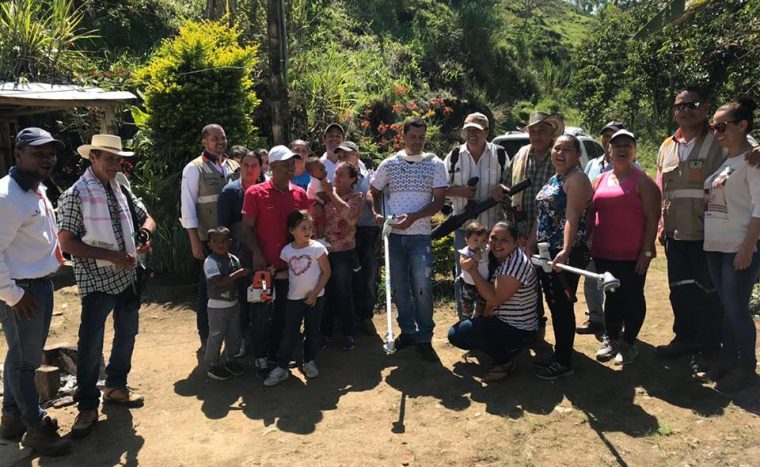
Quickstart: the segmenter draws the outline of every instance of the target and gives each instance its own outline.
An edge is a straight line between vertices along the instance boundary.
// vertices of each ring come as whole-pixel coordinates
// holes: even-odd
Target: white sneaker
[[[270,387],[274,386],[288,378],[289,374],[290,374],[288,370],[280,367],[276,367],[275,369],[271,371],[265,380],[264,383],[265,386]]]
[[[638,354],[638,351],[635,346],[621,341],[619,344],[619,348],[617,353],[615,356],[613,364],[616,366],[620,366],[630,364],[634,361]]]
[[[604,336],[602,344],[595,354],[596,361],[604,362],[608,361],[612,359],[616,356],[618,352],[618,348],[617,343],[613,341],[608,337]]]
[[[319,372],[314,360],[312,360],[303,364],[302,368],[303,372],[307,378],[311,379],[319,377]]]

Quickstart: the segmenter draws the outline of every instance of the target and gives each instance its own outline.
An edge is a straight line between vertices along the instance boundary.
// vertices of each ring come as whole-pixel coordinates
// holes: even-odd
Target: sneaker
[[[302,364],[302,370],[305,376],[309,379],[317,378],[319,376],[319,372],[314,360]]]
[[[686,341],[675,337],[671,342],[665,345],[656,346],[656,353],[659,358],[674,358],[693,353],[698,350],[697,346]]]
[[[413,336],[407,334],[401,333],[394,341],[394,347],[396,352],[402,349],[410,346],[415,344],[416,340]]]
[[[255,359],[254,363],[256,375],[260,378],[265,379],[271,371],[268,363],[268,359],[265,357]]]
[[[754,366],[739,365],[737,364],[727,372],[723,378],[716,384],[715,389],[720,392],[727,393],[734,393],[751,386],[755,384],[756,378],[756,374]]]
[[[354,349],[356,346],[356,342],[354,337],[352,336],[344,336],[342,343],[341,350],[345,351],[349,351]]]
[[[237,354],[234,355],[234,358],[241,358],[245,356],[246,354],[246,345],[245,340],[242,340],[241,343],[240,348]]]
[[[360,321],[359,326],[360,331],[364,334],[369,336],[373,336],[377,335],[377,331],[375,326],[373,320],[369,318]]]
[[[242,376],[244,373],[244,368],[238,362],[234,360],[230,360],[224,364],[224,369],[229,373],[234,376]]]
[[[576,326],[576,333],[583,335],[592,334],[596,334],[604,332],[605,328],[603,324],[595,321],[587,320],[583,324]]]
[[[8,440],[16,440],[22,437],[26,430],[26,428],[21,418],[10,414],[2,414],[0,421],[0,438]]]
[[[35,450],[44,456],[51,456],[49,457],[59,456],[68,453],[71,448],[71,443],[69,439],[61,438],[58,432],[58,426],[56,421],[50,417],[45,416],[39,424],[33,427],[28,428],[22,439],[21,443],[24,447]]]
[[[633,363],[638,354],[638,351],[634,344],[630,344],[622,341],[618,345],[618,350],[615,356],[613,364],[617,366],[627,365]]]
[[[102,398],[104,402],[122,405],[128,407],[141,407],[144,403],[144,397],[141,395],[135,392],[128,386],[123,386],[125,387],[113,388],[105,387],[104,389]]]
[[[536,374],[537,377],[544,380],[553,381],[561,378],[570,376],[574,374],[574,370],[570,367],[566,367],[559,362],[555,360],[548,365],[542,368],[539,368]]]
[[[287,369],[276,367],[269,374],[265,380],[264,383],[265,386],[270,387],[274,386],[288,378],[289,372]]]
[[[538,359],[534,360],[533,363],[534,368],[538,369],[545,368],[552,365],[557,360],[552,356],[548,358]]]
[[[416,344],[416,348],[422,359],[428,362],[435,363],[440,362],[440,358],[433,348],[430,342],[425,342]]]
[[[612,359],[616,356],[617,352],[617,346],[615,342],[611,340],[608,336],[604,336],[603,341],[600,347],[597,351],[595,355],[596,360],[602,362],[606,362]]]
[[[85,437],[91,433],[98,420],[98,412],[95,408],[91,410],[83,410],[79,412],[71,429],[71,437],[78,439]]]
[[[209,368],[207,372],[207,376],[212,379],[218,381],[224,381],[228,380],[232,378],[232,374],[222,365],[216,365],[218,366],[213,366]]]

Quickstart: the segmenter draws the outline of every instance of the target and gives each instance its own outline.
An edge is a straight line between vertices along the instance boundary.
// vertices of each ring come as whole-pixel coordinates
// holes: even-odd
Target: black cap
[[[326,127],[324,131],[323,136],[326,136],[328,131],[334,128],[336,128],[340,130],[340,131],[343,135],[345,138],[345,131],[341,125],[337,123],[331,123]]]
[[[611,121],[605,125],[600,131],[600,135],[601,134],[608,130],[613,130],[613,133],[623,129],[625,129],[625,125],[623,123],[615,121]]]
[[[15,142],[15,148],[20,149],[27,146],[39,146],[50,143],[56,143],[59,148],[63,148],[65,144],[61,141],[56,139],[47,131],[36,127],[30,127],[22,130],[16,135]]]

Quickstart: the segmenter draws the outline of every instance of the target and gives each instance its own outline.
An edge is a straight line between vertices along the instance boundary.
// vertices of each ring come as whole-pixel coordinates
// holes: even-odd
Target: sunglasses
[[[726,121],[724,122],[720,122],[715,124],[711,124],[709,125],[709,129],[713,132],[715,132],[721,134],[725,132],[727,128],[727,124],[730,123],[736,123],[739,121]]]
[[[678,112],[682,112],[686,110],[690,110],[692,111],[696,110],[701,106],[701,102],[697,101],[692,101],[694,102],[685,102],[679,103],[674,105],[675,110]]]

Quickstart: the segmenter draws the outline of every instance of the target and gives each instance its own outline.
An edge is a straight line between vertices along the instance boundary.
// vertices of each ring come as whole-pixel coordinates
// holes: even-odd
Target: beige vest
[[[212,162],[206,160],[201,156],[192,161],[192,164],[197,167],[200,173],[196,209],[198,220],[198,235],[201,241],[207,241],[207,233],[209,229],[218,226],[218,215],[217,204],[219,196],[239,165],[236,161],[226,158],[222,165],[226,168],[227,177],[223,176],[216,168],[212,167]]]
[[[674,137],[668,137],[662,144],[659,151],[657,165],[662,175],[663,201],[663,215],[665,230],[668,236],[676,240],[704,240],[704,214],[705,208],[703,184],[706,178],[716,171],[726,158],[726,154],[710,133],[704,132],[697,140],[686,161],[680,161],[678,145]]]

